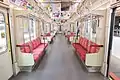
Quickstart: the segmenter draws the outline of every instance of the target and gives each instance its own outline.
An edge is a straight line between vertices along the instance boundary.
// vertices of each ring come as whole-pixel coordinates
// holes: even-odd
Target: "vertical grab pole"
[[[44,44],[43,42],[44,46],[45,47],[45,39],[46,35],[45,37],[45,31],[43,36]],[[43,30],[44,32],[46,28],[44,28],[44,20],[43,22]],[[44,49],[45,49],[46,48],[44,48]]]
[[[106,74],[108,78],[109,76],[109,70],[110,66],[109,68],[110,64],[110,59],[112,47],[113,35],[113,30],[115,19],[115,13],[116,7],[112,9],[111,18],[110,31],[109,35],[110,33],[109,38],[108,51],[107,66],[107,74]]]
[[[79,33],[80,31],[78,25],[78,21],[77,24],[77,33],[75,41],[76,44],[76,40],[78,40]]]

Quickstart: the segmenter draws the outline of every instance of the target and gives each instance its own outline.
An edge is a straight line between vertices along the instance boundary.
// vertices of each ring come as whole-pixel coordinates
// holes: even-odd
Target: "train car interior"
[[[119,55],[120,41],[120,0],[0,0],[0,80],[61,80],[116,80],[120,80],[120,53]]]

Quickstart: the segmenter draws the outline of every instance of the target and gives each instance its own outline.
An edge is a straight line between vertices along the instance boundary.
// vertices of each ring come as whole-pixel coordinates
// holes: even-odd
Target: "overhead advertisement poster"
[[[10,3],[15,5],[18,6],[23,7],[23,8],[32,10],[34,7],[30,4],[26,1],[28,0],[9,0]]]
[[[9,0],[9,2],[18,6],[22,6],[20,5],[22,4],[24,0]]]

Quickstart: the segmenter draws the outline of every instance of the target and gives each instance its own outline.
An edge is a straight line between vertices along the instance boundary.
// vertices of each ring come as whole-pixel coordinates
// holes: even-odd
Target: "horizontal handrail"
[[[26,44],[24,45],[17,44],[16,47],[24,47],[22,48],[27,47],[29,47],[31,53],[33,51],[30,46]]]
[[[90,45],[90,47],[103,47],[103,45]]]

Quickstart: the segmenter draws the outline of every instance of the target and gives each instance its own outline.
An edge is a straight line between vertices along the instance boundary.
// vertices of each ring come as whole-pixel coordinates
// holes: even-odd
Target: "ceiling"
[[[45,12],[46,11],[48,14],[49,16],[50,14],[51,20],[52,18],[54,22],[55,21],[59,23],[62,21],[63,22],[65,22],[61,20],[68,20],[73,13],[77,11],[77,6],[81,0],[38,0],[36,1],[40,4],[40,8],[41,6]]]

